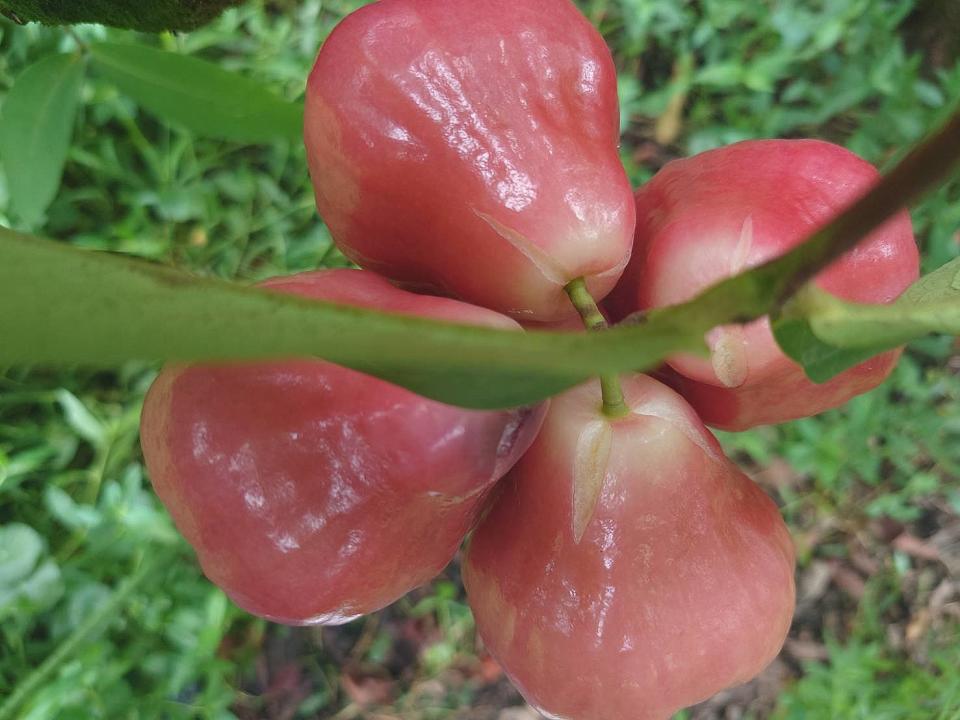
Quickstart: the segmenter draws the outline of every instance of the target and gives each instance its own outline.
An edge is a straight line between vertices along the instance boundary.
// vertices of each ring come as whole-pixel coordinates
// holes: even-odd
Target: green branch
[[[608,328],[607,322],[589,291],[583,278],[579,278],[567,284],[565,290],[574,306],[580,315],[586,328],[590,331],[600,331]],[[629,414],[629,409],[625,403],[623,393],[617,374],[604,374],[600,376],[603,405],[603,413],[612,418],[622,417]]]
[[[911,154],[859,202],[789,254],[708,289],[691,302],[650,312],[633,324],[595,333],[515,332],[458,325],[290,297],[205,278],[119,256],[86,251],[0,229],[0,366],[29,364],[114,366],[130,360],[177,361],[259,359],[312,355],[377,376],[437,400],[473,408],[511,407],[539,401],[592,377],[647,370],[678,352],[705,352],[704,335],[718,325],[746,322],[775,312],[803,283],[910,201],[944,181],[960,157],[960,117],[954,117],[946,127]],[[948,315],[960,306],[960,288],[946,283],[938,303],[949,310],[929,316],[919,332],[950,330]]]

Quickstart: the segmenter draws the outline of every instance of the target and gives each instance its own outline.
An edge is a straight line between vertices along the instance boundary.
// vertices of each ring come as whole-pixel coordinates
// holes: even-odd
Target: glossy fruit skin
[[[141,439],[147,466],[155,490],[194,549],[207,576],[249,612],[286,624],[337,624],[381,608],[438,574],[453,556],[471,526],[486,493],[529,446],[542,420],[544,409],[495,412],[472,411],[441,404],[365,374],[315,359],[245,364],[173,366],[165,368],[149,391],[142,416]],[[275,279],[265,284],[274,291],[403,313],[497,327],[517,328],[516,323],[500,314],[447,299],[413,295],[364,270],[331,270]]]
[[[349,15],[324,43],[308,81],[304,137],[319,209],[340,249],[359,265],[410,285],[457,297],[525,320],[552,321],[575,314],[562,286],[583,275],[596,298],[610,292],[626,264],[632,244],[635,211],[630,186],[618,156],[619,118],[615,66],[601,36],[568,0],[380,0]]]
[[[793,543],[774,503],[723,455],[719,445],[680,396],[649,377],[635,376],[622,383],[631,415],[611,422],[600,413],[599,383],[592,382],[554,398],[543,427],[533,446],[504,480],[495,502],[472,536],[463,563],[463,577],[481,638],[528,701],[550,717],[578,720],[658,720],[758,674],[779,652],[790,624],[795,603]]]
[[[765,140],[743,142],[670,163],[636,193],[638,216],[634,255],[623,278],[606,303],[616,321],[635,311],[684,302],[720,280],[783,254],[868,190],[879,179],[875,168],[842,147],[818,140]],[[681,390],[707,423],[726,430],[736,430],[808,416],[839,405],[879,385],[894,368],[900,351],[882,354],[818,386],[807,379],[799,365],[787,358],[777,347],[766,318],[747,325],[717,328],[707,337],[713,353],[710,359],[676,356],[669,361],[680,377]],[[897,298],[919,275],[919,256],[908,213],[901,212],[814,279],[815,286],[840,298],[867,303],[887,303]]]

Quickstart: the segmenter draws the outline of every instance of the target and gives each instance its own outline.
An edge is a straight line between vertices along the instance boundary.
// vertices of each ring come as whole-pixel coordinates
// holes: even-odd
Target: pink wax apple
[[[549,717],[576,720],[658,720],[757,674],[778,654],[790,625],[794,606],[794,553],[790,536],[774,503],[723,454],[718,444],[682,397],[650,378],[636,375],[622,385],[630,414],[615,420],[602,415],[599,386],[595,381],[554,398],[539,437],[501,485],[501,492],[469,542],[462,573],[481,638],[527,700]]]
[[[362,373],[315,359],[277,362],[170,366],[161,373],[147,396],[141,423],[142,445],[151,481],[182,533],[195,548],[206,575],[249,612],[287,624],[336,624],[381,608],[439,573],[456,552],[487,492],[527,449],[541,424],[543,409],[494,412],[471,411],[442,404]],[[413,295],[364,270],[333,270],[275,279],[265,284],[274,291],[395,312],[503,328],[517,328],[513,319],[450,299]]]
[[[405,283],[447,294],[528,320],[551,321],[575,314],[562,288],[582,275],[596,298],[604,297],[616,283],[630,255],[635,212],[630,187],[618,157],[619,117],[615,66],[601,36],[568,0],[380,0],[348,16],[325,41],[310,77],[306,100],[305,139],[318,207],[339,247],[358,264]]]
[[[638,216],[634,255],[621,281],[606,303],[617,321],[631,312],[685,302],[716,282],[785,253],[867,191],[879,179],[874,167],[838,145],[812,140],[767,140],[744,142],[671,163],[636,193]],[[766,318],[748,325],[716,328],[708,337],[711,358],[676,356],[669,362],[681,377],[681,390],[707,423],[730,431],[812,415],[839,405],[881,383],[894,368],[900,352],[882,354],[818,386],[806,378],[801,367],[785,356],[776,344]],[[919,276],[919,259],[908,213],[902,212],[815,278],[814,285],[840,298],[865,303],[887,303],[895,299]]]

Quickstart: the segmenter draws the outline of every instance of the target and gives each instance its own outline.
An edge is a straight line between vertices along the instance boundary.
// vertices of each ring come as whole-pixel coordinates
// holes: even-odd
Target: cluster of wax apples
[[[733,430],[815,414],[874,387],[891,371],[897,353],[877,357],[818,386],[778,349],[765,319],[743,326],[719,327],[708,336],[711,358],[673,356],[668,365],[675,391],[648,376],[621,377],[626,408],[616,416],[603,412],[599,382],[586,383],[537,408],[479,412],[443,405],[378,379],[319,360],[168,367],[148,395],[142,423],[143,448],[153,483],[211,579],[250,612],[289,624],[341,623],[383,607],[440,572],[473,529],[462,567],[481,638],[528,700],[549,716],[586,720],[660,718],[756,674],[779,652],[794,611],[793,544],[774,503],[730,461],[702,422]],[[842,148],[818,141],[749,141],[672,163],[634,195],[618,159],[619,114],[614,63],[600,36],[568,0],[380,0],[347,17],[325,42],[308,83],[305,136],[318,206],[339,247],[364,270],[321,271],[272,280],[267,290],[394,312],[521,331],[518,321],[568,325],[577,314],[564,288],[581,277],[612,319],[687,300],[718,280],[770,259],[796,244],[876,182],[875,169]],[[918,259],[908,216],[901,214],[814,280],[817,286],[841,298],[874,303],[891,301],[917,277]]]

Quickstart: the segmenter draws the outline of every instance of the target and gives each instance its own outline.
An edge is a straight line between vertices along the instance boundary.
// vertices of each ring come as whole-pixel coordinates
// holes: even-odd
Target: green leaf
[[[63,581],[59,566],[50,558],[41,563],[34,573],[24,580],[15,588],[14,597],[20,601],[27,601],[33,610],[48,608],[54,604],[63,594]]]
[[[774,335],[781,349],[790,357],[802,366],[806,374],[813,382],[824,383],[840,373],[885,351],[888,347],[866,348],[841,348],[822,341],[817,337],[810,325],[809,321],[802,317],[782,318],[773,324]]]
[[[62,409],[67,423],[77,434],[96,448],[104,447],[106,438],[106,431],[103,425],[77,397],[67,390],[62,388],[56,392],[56,398]]]
[[[313,301],[202,278],[115,255],[90,252],[0,229],[0,289],[4,311],[0,316],[0,365],[25,363],[114,365],[135,358],[150,360],[259,359],[269,357],[318,356],[389,380],[432,398],[470,407],[501,407],[522,405],[548,397],[589,377],[595,369],[619,371],[652,367],[669,351],[701,349],[703,333],[715,323],[717,302],[709,305],[711,313],[674,323],[677,311],[665,312],[662,318],[639,326],[596,333],[527,333],[459,325]]]
[[[803,366],[808,376],[816,382],[824,382],[839,373],[871,357],[932,333],[960,335],[960,257],[914,283],[897,301],[887,305],[865,305],[843,301],[812,287],[805,289],[785,309],[783,316],[774,323],[774,333],[782,349]]]
[[[253,143],[267,142],[279,139],[300,140],[302,136],[302,106],[279,97],[261,84],[200,59],[134,44],[96,43],[90,49],[97,69],[144,108],[166,120],[180,124],[199,135],[215,138]]]
[[[58,190],[73,131],[84,69],[83,58],[78,55],[57,54],[46,57],[26,69],[18,76],[3,105],[0,120],[0,158],[6,171],[12,209],[27,226],[34,227],[39,223]]]
[[[102,521],[101,515],[94,507],[77,503],[70,495],[60,488],[54,485],[48,485],[45,490],[44,497],[46,507],[50,514],[68,528],[73,530],[90,529],[99,525]]]

